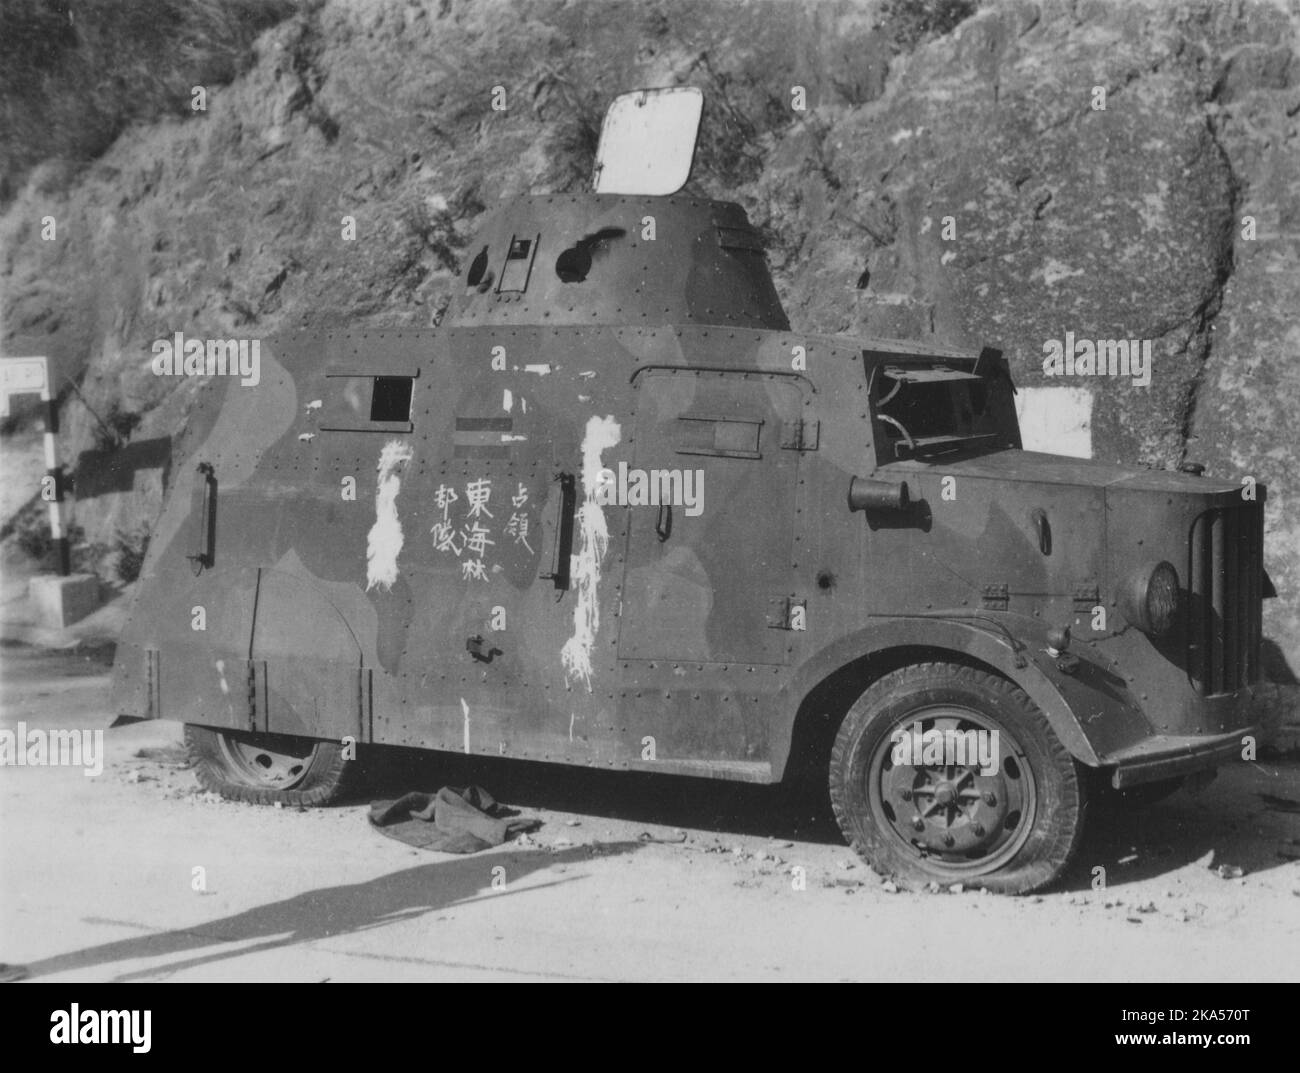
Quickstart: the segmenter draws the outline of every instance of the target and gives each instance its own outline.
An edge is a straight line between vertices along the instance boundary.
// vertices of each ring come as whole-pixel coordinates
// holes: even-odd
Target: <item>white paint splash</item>
[[[590,692],[592,668],[591,656],[599,623],[597,588],[600,577],[600,568],[608,543],[608,531],[602,507],[597,501],[597,490],[601,485],[600,476],[603,471],[602,452],[617,445],[621,438],[621,428],[613,416],[593,417],[588,420],[582,445],[582,472],[583,502],[578,511],[580,542],[572,570],[577,596],[574,611],[574,633],[561,648],[561,658],[567,679],[581,678]]]
[[[229,695],[230,689],[225,674],[224,660],[219,659],[215,661],[215,666],[218,672],[220,680],[219,685],[223,695]]]
[[[503,389],[503,408],[507,413],[512,411],[514,402],[513,395],[510,389]]]
[[[503,433],[500,437],[502,443],[521,442],[526,442],[528,437],[522,434],[515,434]]]
[[[552,370],[550,363],[540,363],[536,364],[527,364],[523,367],[523,371],[527,373],[533,373],[542,376],[549,375]]]
[[[300,442],[311,442],[315,437],[315,433],[302,433],[297,437]]]
[[[377,466],[379,476],[376,491],[376,520],[369,532],[367,546],[367,592],[377,585],[387,592],[398,577],[397,559],[404,542],[403,533],[396,506],[396,499],[401,486],[400,469],[414,456],[411,446],[399,440],[392,440],[383,447]]]
[[[310,413],[312,411],[322,408],[322,400],[318,399],[309,402],[306,406],[306,412]]]
[[[463,749],[465,754],[470,754],[470,726],[469,707],[464,698],[461,698],[461,704],[463,712]]]

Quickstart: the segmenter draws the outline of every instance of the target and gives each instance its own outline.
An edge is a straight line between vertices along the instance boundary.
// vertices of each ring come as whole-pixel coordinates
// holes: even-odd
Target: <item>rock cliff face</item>
[[[704,88],[707,108],[693,188],[741,203],[770,237],[777,284],[795,328],[1003,346],[1022,387],[1079,391],[1095,457],[1166,465],[1199,460],[1214,474],[1249,475],[1269,485],[1266,561],[1281,596],[1265,608],[1271,672],[1284,680],[1300,663],[1300,320],[1300,8],[1262,3],[1009,2],[976,10],[957,3],[417,3],[332,0],[263,34],[251,69],[230,85],[209,87],[208,111],[129,131],[67,191],[39,170],[2,220],[5,351],[50,353],[95,408],[144,414],[134,442],[170,435],[183,421],[197,384],[152,376],[149,342],[173,334],[249,336],[308,319],[436,325],[478,216],[501,195],[578,189],[586,182],[604,105],[625,88],[686,83]],[[1153,357],[1149,387],[1125,377],[1045,378],[1044,344],[1069,332],[1081,339],[1149,339]],[[128,486],[81,498],[76,518],[93,538],[158,509],[163,471],[145,467]],[[95,422],[78,399],[65,403],[70,459],[91,445]],[[57,218],[58,240],[41,241],[41,217]],[[916,12],[946,13],[927,33]],[[506,110],[492,110],[495,86],[504,87]],[[355,220],[356,241],[343,239],[344,216]],[[807,110],[792,108],[801,86]]]

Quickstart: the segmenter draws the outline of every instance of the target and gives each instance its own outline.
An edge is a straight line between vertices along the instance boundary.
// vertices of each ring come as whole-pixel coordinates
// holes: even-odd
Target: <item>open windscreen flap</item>
[[[911,383],[921,383],[957,380],[980,380],[980,376],[973,372],[953,368],[943,365],[925,367],[885,366],[883,372],[886,377]]]
[[[328,365],[325,374],[325,388],[320,426],[322,432],[368,432],[385,433],[414,431],[411,416],[414,385],[421,371],[415,355],[391,357],[386,355],[379,360],[368,362],[356,357]]]

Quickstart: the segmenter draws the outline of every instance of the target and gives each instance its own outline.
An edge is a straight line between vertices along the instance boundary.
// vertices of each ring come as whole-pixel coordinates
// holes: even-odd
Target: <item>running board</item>
[[[631,770],[765,784],[774,782],[770,762],[682,759],[657,759],[653,761],[636,760],[628,762],[626,768]]]

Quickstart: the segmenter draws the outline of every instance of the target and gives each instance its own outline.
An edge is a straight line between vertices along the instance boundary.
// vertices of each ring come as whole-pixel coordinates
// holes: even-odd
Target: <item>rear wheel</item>
[[[230,799],[261,804],[280,804],[311,807],[327,804],[340,799],[360,784],[360,768],[357,760],[346,758],[344,746],[337,742],[270,734],[257,734],[186,725],[185,738],[188,754],[201,787]]]
[[[1087,798],[1082,772],[1025,692],[1003,678],[968,666],[926,662],[896,670],[871,686],[846,713],[833,748],[829,772],[831,798],[836,818],[847,840],[877,871],[910,886],[959,883],[1006,893],[1026,893],[1048,885],[1064,870],[1076,848],[1083,829]]]

